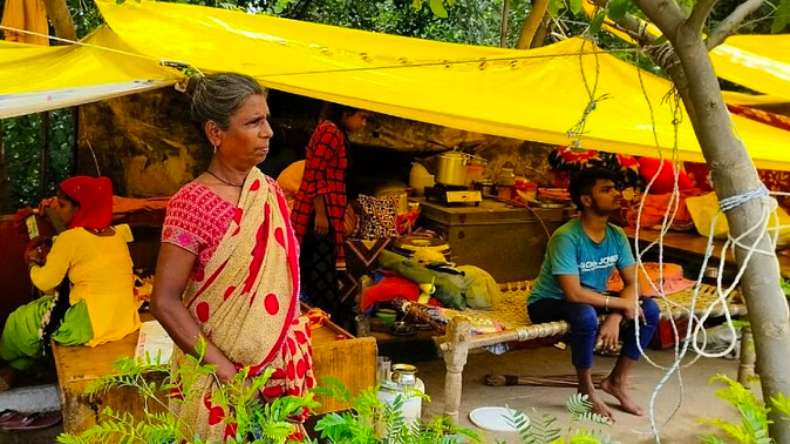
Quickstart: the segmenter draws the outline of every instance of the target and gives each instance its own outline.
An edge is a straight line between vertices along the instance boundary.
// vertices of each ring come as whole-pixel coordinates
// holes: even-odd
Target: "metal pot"
[[[416,383],[416,377],[417,369],[415,366],[407,364],[396,364],[392,366],[392,380],[397,383],[402,387],[413,387]]]
[[[464,186],[466,182],[466,166],[467,156],[461,153],[455,152],[449,152],[439,155],[437,173],[435,180],[437,182],[446,185]]]

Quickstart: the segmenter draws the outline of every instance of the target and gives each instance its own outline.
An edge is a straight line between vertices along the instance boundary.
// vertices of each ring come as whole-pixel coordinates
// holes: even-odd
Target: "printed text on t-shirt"
[[[581,272],[589,272],[594,271],[599,269],[610,268],[618,262],[619,258],[619,254],[615,254],[601,258],[598,262],[593,261],[589,261],[580,263],[579,266]]]

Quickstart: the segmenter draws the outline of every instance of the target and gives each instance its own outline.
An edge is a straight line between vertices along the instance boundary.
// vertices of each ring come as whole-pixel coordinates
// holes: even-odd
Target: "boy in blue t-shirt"
[[[637,342],[635,320],[641,319],[639,330],[639,343],[644,350],[654,334],[660,315],[659,306],[651,299],[639,297],[639,306],[635,303],[636,268],[627,237],[622,229],[608,223],[609,215],[620,209],[620,194],[615,185],[613,174],[605,170],[592,169],[583,171],[572,178],[570,189],[571,198],[582,213],[580,218],[572,220],[558,229],[551,238],[537,281],[528,301],[528,310],[531,321],[535,324],[565,320],[570,324],[570,341],[573,365],[577,368],[580,393],[587,394],[595,412],[612,418],[611,412],[598,396],[594,388],[591,369],[596,345],[612,351],[618,346],[621,323],[625,327],[623,333],[623,347],[613,371],[601,384],[601,389],[618,399],[625,411],[643,417],[644,411],[628,396],[626,384],[628,375],[641,356]],[[607,281],[616,267],[624,280],[624,288],[618,297],[607,293]],[[597,315],[607,313],[606,320],[599,324]]]

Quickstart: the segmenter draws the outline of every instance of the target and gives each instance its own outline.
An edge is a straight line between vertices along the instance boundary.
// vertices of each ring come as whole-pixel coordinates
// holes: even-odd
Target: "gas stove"
[[[476,190],[470,190],[464,186],[446,185],[437,182],[434,187],[426,187],[424,192],[426,200],[431,201],[435,201],[447,205],[456,205],[473,203],[477,207],[482,200],[482,195],[480,191]]]

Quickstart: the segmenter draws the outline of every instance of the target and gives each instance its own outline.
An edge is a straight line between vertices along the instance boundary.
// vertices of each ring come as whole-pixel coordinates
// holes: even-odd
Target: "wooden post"
[[[755,370],[756,354],[751,327],[747,325],[742,328],[741,344],[740,363],[738,373],[738,382],[742,384],[745,388],[749,388],[751,384],[751,380],[756,374]]]
[[[469,342],[471,337],[472,327],[471,323],[465,318],[459,316],[452,319],[448,327],[446,337],[449,341],[451,348],[444,355],[446,366],[444,415],[451,419],[454,423],[458,422],[462,391],[463,377],[463,370],[468,358],[469,350]]]

